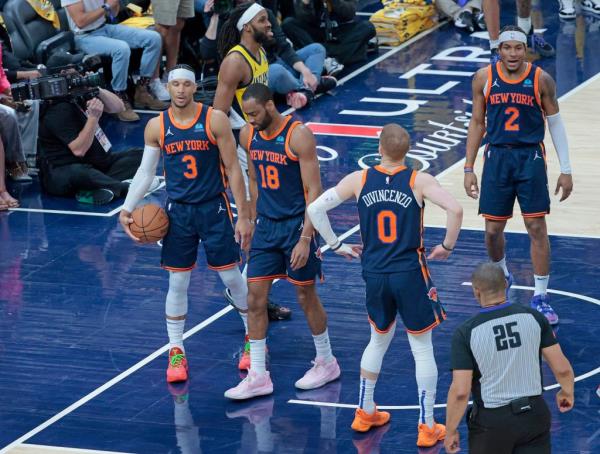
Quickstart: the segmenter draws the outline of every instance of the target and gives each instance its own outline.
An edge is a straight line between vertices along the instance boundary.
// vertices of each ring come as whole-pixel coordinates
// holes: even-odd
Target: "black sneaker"
[[[555,50],[544,38],[542,34],[534,33],[532,27],[528,36],[530,48],[532,52],[538,54],[544,58],[551,57],[555,55]]]
[[[318,94],[327,92],[337,87],[338,81],[337,83],[337,79],[331,76],[322,76],[318,85],[316,89],[315,93]]]
[[[290,309],[286,307],[281,306],[269,300],[267,308],[269,320],[272,321],[286,320],[290,318],[292,313]],[[227,287],[223,293],[224,296],[228,303],[232,306],[239,312],[239,309],[235,305],[230,291]]]
[[[482,12],[478,12],[473,18],[473,23],[475,28],[481,31],[483,31],[487,30],[487,27],[485,22],[484,15]]]
[[[473,16],[472,12],[468,10],[462,11],[454,22],[455,27],[461,30],[470,32],[471,34],[474,30],[473,21]]]
[[[104,188],[87,191],[78,191],[75,197],[78,202],[86,204],[100,205],[104,205],[109,203],[113,200],[115,196],[112,190]]]

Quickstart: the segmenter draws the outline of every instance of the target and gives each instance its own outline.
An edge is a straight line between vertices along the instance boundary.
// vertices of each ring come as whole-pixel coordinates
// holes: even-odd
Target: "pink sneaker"
[[[273,393],[273,385],[268,371],[263,374],[257,373],[249,369],[247,377],[240,382],[237,386],[229,389],[224,393],[225,397],[235,400],[241,400],[248,399],[259,396],[268,395]]]
[[[309,390],[318,388],[338,378],[341,374],[339,366],[335,358],[327,363],[326,364],[322,358],[317,358],[312,362],[313,367],[306,372],[304,376],[295,383],[295,386],[300,389]]]

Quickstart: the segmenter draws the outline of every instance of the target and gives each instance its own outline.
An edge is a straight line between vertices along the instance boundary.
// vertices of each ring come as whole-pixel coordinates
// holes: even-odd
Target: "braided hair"
[[[240,43],[241,38],[241,34],[237,27],[237,23],[244,13],[253,3],[248,3],[239,6],[232,10],[228,19],[224,22],[220,31],[220,35],[218,38],[218,51],[221,62],[230,50],[235,46]]]

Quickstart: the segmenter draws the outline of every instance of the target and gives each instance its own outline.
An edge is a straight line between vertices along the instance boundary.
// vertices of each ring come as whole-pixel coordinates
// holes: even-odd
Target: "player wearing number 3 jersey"
[[[545,216],[550,212],[550,202],[546,169],[546,155],[543,143],[546,118],[559,159],[561,171],[555,190],[556,195],[562,187],[561,202],[570,195],[573,187],[566,134],[560,115],[553,79],[545,72],[526,61],[527,37],[518,27],[508,26],[501,31],[499,52],[501,61],[478,71],[473,80],[473,108],[467,141],[464,186],[468,196],[476,199],[480,197],[479,212],[485,218],[487,251],[491,259],[503,268],[510,287],[513,279],[506,265],[503,231],[507,222],[512,216],[515,198],[518,199],[524,221],[531,240],[531,248],[535,285],[531,306],[545,315],[551,324],[558,323],[558,317],[550,305],[547,293],[550,252]],[[484,154],[484,164],[480,196],[473,167],[481,141],[485,133],[488,141]]]
[[[360,222],[360,231],[363,243],[362,258],[363,277],[366,283],[366,303],[371,329],[371,339],[363,354],[361,362],[359,404],[352,426],[354,430],[362,432],[387,423],[390,417],[389,413],[377,410],[373,398],[374,390],[384,356],[394,335],[397,312],[404,323],[415,362],[420,410],[417,445],[421,447],[433,446],[445,437],[445,427],[434,422],[433,413],[438,373],[432,347],[431,330],[446,318],[428,269],[423,241],[423,215],[426,198],[447,211],[447,231],[443,242],[434,248],[427,258],[434,259],[446,259],[454,248],[462,220],[462,208],[454,198],[442,188],[431,175],[414,171],[406,166],[404,160],[410,146],[409,134],[399,125],[389,124],[382,129],[379,146],[381,164],[369,169],[355,172],[346,177],[334,188],[328,190],[308,207],[308,213],[315,227],[334,252],[349,257],[358,257],[358,249],[341,242],[332,230],[326,212],[352,197],[357,200]]]
[[[161,156],[163,161],[167,196],[166,209],[169,219],[169,230],[162,243],[161,265],[169,271],[169,289],[166,300],[166,317],[170,346],[167,382],[187,381],[188,368],[183,345],[183,333],[188,304],[187,295],[192,267],[195,266],[200,239],[205,250],[208,266],[218,272],[224,284],[230,289],[235,305],[246,325],[247,285],[239,270],[240,248],[248,251],[251,236],[250,211],[246,198],[244,183],[235,149],[236,145],[228,119],[223,113],[193,101],[196,85],[194,72],[184,64],[170,70],[168,87],[171,97],[171,108],[148,122],[144,133],[145,147],[141,164],[135,176],[120,215],[120,220],[126,232],[135,240],[129,229],[132,211],[145,194],[154,175]],[[225,192],[229,181],[239,215],[234,230],[229,201]]]

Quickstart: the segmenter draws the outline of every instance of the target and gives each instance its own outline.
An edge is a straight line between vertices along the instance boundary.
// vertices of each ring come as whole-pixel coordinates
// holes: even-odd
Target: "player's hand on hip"
[[[300,269],[306,265],[310,252],[310,240],[304,238],[300,238],[300,239],[294,248],[293,248],[290,260],[290,265],[292,270],[296,270]]]
[[[559,202],[561,202],[569,197],[573,189],[573,185],[572,176],[569,174],[560,174],[557,181],[556,189],[554,194],[557,195],[559,192],[560,188],[562,188],[562,195]]]
[[[241,249],[247,253],[249,252],[253,231],[253,227],[249,219],[238,219],[235,226],[235,238],[236,242],[240,245]]]
[[[556,395],[556,400],[558,409],[562,413],[570,411],[573,407],[574,403],[574,395],[566,393],[562,388]]]
[[[449,251],[446,249],[440,244],[440,245],[435,246],[427,258],[429,260],[446,260],[450,255],[452,251]]]
[[[477,176],[472,172],[468,172],[470,173],[465,173],[464,178],[464,187],[466,192],[468,196],[474,199],[477,199],[479,195],[479,189],[477,180]]]
[[[460,439],[458,431],[451,433],[447,433],[444,442],[444,446],[447,453],[456,453],[460,451]]]
[[[133,222],[133,217],[132,219],[131,213],[125,210],[121,210],[120,214],[119,215],[119,220],[124,230],[129,237],[133,240],[140,243],[140,239],[135,236],[130,230],[130,226]]]

